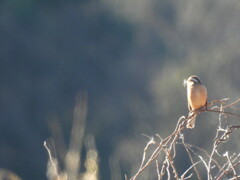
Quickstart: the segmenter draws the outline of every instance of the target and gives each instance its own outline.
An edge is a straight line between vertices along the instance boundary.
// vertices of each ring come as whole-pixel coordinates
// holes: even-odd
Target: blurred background
[[[185,89],[182,80],[193,74],[198,75],[208,89],[210,100],[225,98],[229,98],[233,101],[240,97],[240,2],[235,0],[181,0],[73,0],[67,1],[24,0],[20,1],[12,0],[4,1],[0,1],[0,168],[14,172],[22,179],[29,179],[40,180],[47,179],[47,170],[48,154],[43,145],[44,141],[51,137],[57,136],[65,144],[62,148],[55,144],[57,152],[69,147],[76,97],[79,92],[87,92],[87,114],[85,119],[84,138],[90,136],[95,139],[95,149],[98,154],[99,179],[112,179],[117,180],[124,179],[125,173],[129,178],[136,172],[140,164],[143,150],[148,140],[142,133],[153,137],[157,133],[164,137],[170,134],[173,130],[179,117],[188,114]],[[207,149],[215,134],[212,128],[216,128],[218,123],[218,115],[213,113],[204,113],[199,117],[195,129],[186,131],[186,142],[193,143]],[[189,161],[186,154],[182,154],[175,162],[183,168],[181,163]],[[155,179],[150,169],[144,172],[142,179]],[[85,144],[80,151],[82,164],[87,154],[87,149]],[[80,171],[85,171],[82,165]]]

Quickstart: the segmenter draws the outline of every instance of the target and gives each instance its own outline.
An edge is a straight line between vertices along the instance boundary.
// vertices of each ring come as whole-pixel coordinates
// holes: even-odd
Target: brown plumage
[[[187,127],[188,128],[194,128],[195,126],[195,122],[197,114],[194,114],[194,110],[204,107],[207,103],[207,92],[206,87],[202,84],[200,80],[197,76],[193,75],[194,76],[190,76],[187,80],[184,80],[184,84],[187,88],[187,96],[189,112],[189,116],[193,116],[192,118],[188,120]]]

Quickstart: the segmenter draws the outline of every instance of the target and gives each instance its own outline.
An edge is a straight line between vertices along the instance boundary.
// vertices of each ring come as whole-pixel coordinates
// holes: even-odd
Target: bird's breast
[[[206,104],[207,100],[207,91],[204,85],[195,85],[188,88],[188,101],[192,109],[192,110],[197,109],[202,107]]]

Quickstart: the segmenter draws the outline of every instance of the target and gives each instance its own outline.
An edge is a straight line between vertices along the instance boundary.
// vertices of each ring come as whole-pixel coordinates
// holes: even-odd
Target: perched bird
[[[186,128],[191,128],[191,129],[195,127],[195,122],[197,114],[195,111],[196,110],[202,108],[206,108],[207,100],[207,92],[206,87],[202,84],[200,80],[196,75],[192,75],[186,80],[184,80],[184,86],[187,87],[187,96],[189,113],[189,117],[192,117],[188,120]]]

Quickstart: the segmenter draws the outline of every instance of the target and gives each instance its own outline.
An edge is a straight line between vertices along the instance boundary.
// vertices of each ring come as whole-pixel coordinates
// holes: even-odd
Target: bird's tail
[[[190,117],[187,123],[186,127],[192,129],[195,127],[195,123],[197,115],[198,114],[192,114],[188,116]]]

